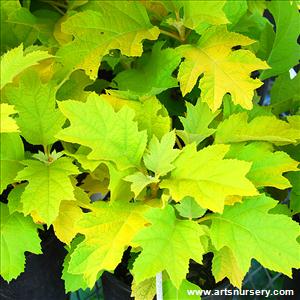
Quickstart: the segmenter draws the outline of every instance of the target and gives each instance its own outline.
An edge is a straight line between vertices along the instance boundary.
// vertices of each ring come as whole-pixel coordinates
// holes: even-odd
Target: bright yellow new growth
[[[232,51],[232,47],[240,45],[245,46],[255,42],[243,35],[227,31],[225,26],[210,27],[202,36],[196,46],[190,45],[184,45],[177,48],[185,59],[179,69],[178,77],[182,94],[185,95],[190,92],[196,83],[199,76],[204,73],[203,77],[200,81],[200,86],[202,93],[202,99],[207,102],[210,108],[215,111],[221,106],[223,97],[226,93],[230,93],[235,104],[239,104],[246,109],[252,109],[252,100],[255,89],[263,84],[259,79],[250,79],[250,73],[256,70],[269,68],[267,64],[259,59],[251,52],[247,50],[240,50]]]

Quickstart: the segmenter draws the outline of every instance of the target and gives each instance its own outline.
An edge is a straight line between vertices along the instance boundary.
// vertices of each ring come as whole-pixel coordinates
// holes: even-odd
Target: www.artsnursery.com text
[[[262,289],[263,290],[248,289],[244,289],[240,290],[236,289],[226,289],[214,290],[210,290],[190,289],[192,290],[187,290],[187,295],[190,296],[262,296],[266,298],[268,298],[271,296],[294,296],[294,290],[281,290],[283,289],[278,290]]]

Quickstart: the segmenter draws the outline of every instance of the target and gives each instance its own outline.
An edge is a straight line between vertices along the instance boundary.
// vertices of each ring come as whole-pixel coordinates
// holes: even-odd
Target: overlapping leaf
[[[43,253],[41,251],[40,241],[37,230],[38,226],[32,222],[31,217],[25,217],[21,213],[15,212],[13,214],[9,214],[8,206],[0,202],[1,216],[0,220],[1,226],[1,246],[0,257],[1,255],[0,272],[1,275],[7,282],[15,278],[24,271],[25,263],[25,253],[26,251],[37,254]]]
[[[38,74],[34,72],[28,72],[22,76],[18,87],[11,87],[7,89],[7,95],[10,103],[14,104],[19,116],[17,119],[17,123],[21,130],[21,134],[30,144],[42,145],[46,146],[56,141],[54,136],[61,128],[64,123],[65,119],[61,112],[56,107],[56,101],[55,96],[56,90],[51,82],[44,84],[40,81]]]
[[[24,147],[22,141],[20,137],[17,133],[1,133],[0,136],[1,147],[0,148],[0,173],[1,177],[0,186],[0,192],[2,193],[5,188],[10,184],[16,182],[15,178],[18,172],[23,169],[23,165],[20,163],[24,158]]]
[[[184,279],[179,287],[180,288],[175,288],[175,287],[172,283],[172,281],[168,279],[163,281],[163,298],[166,300],[199,300],[201,291],[200,287],[195,284],[192,283],[185,279]],[[188,290],[195,291],[199,292],[199,294],[195,293],[196,294],[188,294]]]
[[[179,149],[173,149],[175,142],[175,132],[173,131],[164,135],[160,142],[154,135],[150,142],[147,151],[144,155],[143,159],[146,167],[150,170],[154,172],[158,176],[163,176],[176,167],[172,163],[176,158],[179,154]]]
[[[189,144],[195,142],[198,144],[206,138],[214,133],[215,129],[208,127],[213,120],[219,113],[219,110],[213,113],[208,106],[207,103],[201,102],[199,98],[195,106],[189,103],[186,103],[187,113],[186,117],[178,117],[183,125],[184,130],[177,130],[177,133],[184,142],[185,144]]]
[[[196,46],[190,45],[184,45],[176,48],[186,60],[180,66],[178,76],[183,96],[190,92],[196,83],[199,76],[204,74],[200,81],[200,86],[202,93],[202,99],[207,102],[212,111],[216,111],[221,105],[223,97],[226,93],[230,93],[235,104],[239,104],[246,109],[251,109],[255,89],[263,84],[259,79],[250,79],[250,73],[256,70],[269,68],[267,64],[259,59],[251,52],[247,50],[240,50],[232,51],[231,48],[238,45],[245,46],[254,42],[247,37],[233,32],[228,32],[224,26],[210,27],[201,37]]]
[[[294,66],[298,64],[300,57],[300,48],[297,42],[300,32],[300,20],[297,5],[295,2],[283,1],[272,1],[268,4],[268,8],[272,14],[275,20],[276,27],[276,31],[274,40],[272,46],[268,55],[267,61],[271,68],[271,69],[263,71],[261,75],[261,79],[265,79],[275,75],[281,74],[287,71]]]
[[[135,300],[153,300],[154,296],[155,298],[156,290],[156,279],[157,278],[153,277],[143,281],[138,284],[137,284],[134,282],[133,281],[132,288],[132,292],[131,297],[134,297]]]
[[[96,208],[92,212],[85,214],[78,224],[79,228],[79,232],[83,233],[85,237],[84,241],[79,244],[71,256],[68,269],[68,272],[72,274],[83,274],[84,277],[89,287],[93,286],[99,272],[105,270],[114,270],[116,266],[120,263],[124,250],[131,244],[133,236],[144,227],[147,222],[143,215],[149,208],[141,204],[133,203],[115,202],[111,205],[108,203],[98,203]]]
[[[297,128],[293,128],[290,124],[273,116],[263,116],[257,117],[252,120],[248,123],[248,116],[246,112],[234,114],[225,120],[218,126],[215,138],[215,143],[232,143],[248,141],[265,141],[280,145],[289,144],[297,142],[300,138],[300,132]]]
[[[15,77],[23,71],[29,67],[38,64],[38,62],[44,59],[52,57],[47,51],[36,50],[28,53],[24,53],[23,46],[22,44],[16,48],[12,49],[3,55],[1,57],[1,89],[7,84],[13,81],[14,77]]]
[[[17,111],[13,108],[15,107],[6,103],[1,103],[0,109],[1,115],[0,132],[2,133],[15,132],[19,132],[19,128],[15,120],[10,116],[17,113]]]
[[[156,97],[150,97],[140,101],[136,101],[120,98],[120,92],[116,93],[118,94],[113,93],[112,95],[102,95],[102,100],[103,99],[109,103],[114,107],[115,111],[119,111],[122,107],[126,106],[131,108],[135,111],[135,115],[134,120],[137,121],[139,130],[147,130],[148,138],[151,139],[154,134],[157,138],[161,138],[165,134],[170,131],[171,125],[171,120],[165,107],[160,103]]]
[[[300,106],[300,73],[297,74],[295,78],[291,79],[288,72],[278,76],[272,88],[270,93],[272,109],[274,113],[279,114],[283,112],[290,112],[297,111]]]
[[[188,220],[184,221],[176,219],[174,209],[169,205],[163,210],[158,208],[152,209],[145,214],[146,218],[151,222],[150,226],[138,232],[134,239],[134,243],[142,248],[142,252],[135,261],[132,272],[137,283],[141,282],[146,279],[153,277],[157,273],[166,270],[172,282],[176,288],[179,288],[188,271],[189,258],[201,263],[204,250],[199,238],[205,234],[204,228],[195,222]]]
[[[151,55],[146,54],[139,60],[137,62],[137,67],[119,73],[114,79],[118,86],[118,89],[122,91],[129,91],[135,95],[144,96],[144,95],[151,96],[156,95],[169,88],[178,86],[177,79],[172,76],[172,72],[176,69],[180,62],[181,58],[179,54],[172,48],[161,49],[163,45],[162,43],[157,43],[153,46]]]
[[[166,6],[169,11],[173,12],[179,16],[180,9],[183,11],[183,17],[174,24],[178,26],[182,25],[188,28],[192,29],[201,34],[204,29],[211,25],[219,25],[229,23],[223,10],[225,1],[212,1],[214,2],[200,0],[196,1],[187,0],[181,1],[175,0],[177,1],[163,1],[164,5]]]
[[[36,212],[46,224],[51,224],[59,214],[59,206],[63,200],[75,200],[73,192],[74,188],[70,180],[69,176],[73,174],[77,174],[78,170],[69,158],[63,157],[51,163],[46,163],[35,160],[26,160],[21,163],[26,166],[23,170],[19,172],[15,180],[26,180],[30,183],[26,187],[24,192],[21,197],[21,201],[23,205],[23,211],[26,215],[32,212]]]
[[[153,177],[149,175],[145,175],[144,173],[140,172],[136,172],[135,174],[129,175],[124,178],[125,181],[131,182],[131,191],[134,192],[136,198],[139,195],[145,187],[153,183],[157,183],[158,182],[158,178]]]
[[[212,272],[217,282],[221,281],[222,280],[226,277],[230,280],[231,284],[237,287],[241,287],[241,284],[243,279],[245,275],[245,272],[241,271],[239,267],[238,263],[230,248],[229,248],[225,246],[218,251],[215,251],[212,263]]]
[[[283,173],[290,171],[296,171],[300,170],[297,167],[299,163],[291,158],[289,156],[287,153],[280,151],[273,152],[272,146],[269,143],[255,142],[247,145],[241,144],[232,145],[230,151],[225,157],[232,158],[236,158],[240,160],[248,161],[253,163],[247,177],[254,183],[256,187],[271,186],[275,187],[279,189],[285,189],[291,186],[290,182],[283,176]]]
[[[216,145],[207,147],[197,152],[195,144],[190,144],[184,148],[179,156],[174,162],[175,169],[171,173],[170,177],[165,179],[160,183],[160,187],[169,189],[172,198],[176,201],[180,201],[186,196],[194,197],[201,207],[214,211],[223,212],[224,201],[227,196],[234,195],[246,196],[247,195],[256,195],[257,191],[253,185],[246,177],[251,167],[251,163],[232,159],[224,159],[225,154],[229,151],[229,146],[225,145]]]
[[[129,56],[140,56],[142,53],[142,41],[145,39],[155,40],[159,34],[158,28],[153,26],[150,22],[144,7],[137,1],[129,3],[125,1],[95,1],[92,5],[96,6],[93,10],[89,9],[71,16],[62,25],[62,31],[66,33],[74,35],[74,40],[70,43],[60,48],[56,55],[60,58],[66,69],[83,69],[92,79],[96,78],[101,59],[104,55],[108,54],[110,49],[120,49],[123,54]]]
[[[216,214],[212,216],[211,235],[212,243],[218,251],[225,247],[229,248],[233,257],[236,262],[234,269],[229,268],[223,269],[218,278],[226,276],[230,278],[235,278],[235,284],[241,288],[241,274],[245,275],[250,266],[251,259],[254,258],[265,267],[271,270],[283,273],[289,276],[292,275],[292,268],[300,268],[300,263],[299,258],[300,246],[296,239],[299,235],[299,228],[298,224],[285,215],[275,214],[269,214],[268,211],[277,205],[276,201],[264,195],[254,197],[250,197],[246,199],[241,203],[226,207],[222,215]],[[223,253],[227,261],[232,260],[224,251]]]
[[[138,166],[144,151],[146,145],[147,135],[145,131],[139,132],[137,127],[137,123],[133,121],[134,115],[134,111],[127,107],[122,108],[119,112],[114,112],[112,106],[95,94],[91,94],[85,103],[74,101],[65,101],[59,104],[59,108],[63,113],[71,122],[71,126],[63,130],[55,136],[65,141],[76,143],[86,146],[92,149],[91,153],[86,157],[89,159],[110,161],[115,163],[119,169],[123,169]],[[86,117],[82,118],[83,114]]]

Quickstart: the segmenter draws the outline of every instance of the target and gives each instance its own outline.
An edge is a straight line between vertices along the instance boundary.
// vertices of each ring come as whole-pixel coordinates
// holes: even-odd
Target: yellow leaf
[[[12,82],[15,77],[23,71],[29,67],[36,65],[40,61],[51,57],[48,52],[39,50],[30,52],[25,55],[22,44],[17,47],[9,51],[1,56],[1,89],[7,84]]]
[[[228,32],[225,26],[216,26],[208,29],[201,37],[196,46],[190,45],[184,45],[177,48],[185,60],[180,66],[178,76],[183,96],[190,92],[196,83],[200,75],[204,74],[200,81],[200,86],[202,93],[202,98],[214,112],[221,106],[223,97],[226,93],[230,93],[234,103],[238,104],[247,109],[252,109],[252,99],[254,95],[254,90],[263,84],[259,79],[250,79],[250,73],[256,70],[268,68],[267,63],[260,60],[251,52],[247,50],[240,50],[232,51],[232,47],[239,45],[244,46],[248,45],[254,42],[254,41],[238,33]]]
[[[233,195],[231,196],[227,196],[225,199],[224,204],[227,205],[232,205],[236,203],[237,202],[242,202],[242,197],[240,196]]]
[[[134,297],[135,300],[153,300],[154,297],[156,293],[156,281],[155,277],[153,277],[148,279],[147,279],[137,284],[134,280],[132,286],[132,292],[131,296]]]
[[[114,270],[116,266],[120,263],[124,250],[131,245],[131,241],[137,232],[141,230],[147,222],[143,215],[150,207],[137,203],[115,202],[113,204],[102,202],[94,204],[94,209],[91,213],[86,213],[78,223],[80,233],[85,234],[85,239],[76,248],[71,258],[68,270],[71,274],[83,274],[89,286],[92,287],[97,279],[97,274],[102,270]]]
[[[10,115],[17,113],[17,111],[15,110],[13,105],[10,105],[6,103],[1,103],[0,109],[1,111],[1,115],[0,132],[18,132],[20,131],[18,126],[16,122]]]
[[[69,17],[61,26],[62,31],[68,35],[74,35],[73,41],[61,47],[57,53],[65,67],[69,69],[83,69],[92,79],[96,78],[101,59],[113,49],[119,49],[123,55],[130,56],[139,56],[143,53],[142,41],[145,39],[156,40],[160,32],[158,28],[152,25],[149,20],[145,7],[140,4],[139,1],[132,1],[129,3],[126,1],[93,1],[94,10],[89,9],[75,14]]]
[[[90,195],[97,193],[101,193],[102,195],[106,195],[108,191],[109,178],[109,174],[108,169],[105,165],[106,164],[100,164],[94,171],[87,175],[87,177],[83,180],[83,184],[80,187],[86,191]]]
[[[58,216],[53,223],[54,230],[56,235],[58,239],[67,244],[69,244],[79,231],[77,225],[78,220],[82,218],[83,214],[83,210],[79,207],[75,201],[62,201],[60,205],[59,215]]]
[[[229,117],[229,118],[225,120],[218,126],[215,138],[215,143],[233,143],[249,141],[265,141],[273,143],[277,145],[282,145],[294,143],[300,139],[300,130],[292,126],[288,123],[273,116],[259,116],[255,118],[248,123],[248,114],[245,112],[234,114]]]
[[[189,144],[184,148],[179,156],[173,163],[175,169],[171,171],[170,177],[165,179],[160,183],[160,187],[169,189],[170,193],[175,201],[180,201],[186,196],[191,196],[203,209],[209,209],[213,211],[222,212],[224,207],[224,202],[227,196],[238,195],[238,196],[255,195],[257,194],[255,187],[246,177],[251,167],[251,163],[232,159],[223,159],[230,147],[226,145],[217,145],[209,146],[197,152],[195,144]]]
[[[214,251],[214,255],[212,263],[212,271],[214,276],[216,280],[216,282],[218,282],[222,280],[226,277],[228,278],[233,285],[239,288],[241,288],[243,277],[244,279],[244,272],[240,269],[237,261],[229,247],[224,246],[226,247],[224,247],[218,251]]]

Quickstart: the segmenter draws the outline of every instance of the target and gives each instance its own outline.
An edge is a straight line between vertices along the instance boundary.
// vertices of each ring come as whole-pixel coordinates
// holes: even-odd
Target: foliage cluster
[[[1,213],[1,276],[8,281],[18,277],[25,267],[25,252],[41,254],[39,230],[51,226],[68,251],[62,275],[67,292],[92,287],[104,270],[113,271],[121,261],[124,251],[129,248],[131,257],[128,268],[133,277],[132,294],[137,299],[152,299],[155,293],[155,274],[163,271],[165,299],[176,299],[187,287],[196,288],[187,278],[190,260],[201,264],[204,253],[213,252],[212,272],[217,282],[227,277],[234,286],[239,288],[253,258],[269,269],[291,276],[293,268],[299,268],[299,225],[291,218],[300,212],[300,122],[299,73],[292,80],[288,71],[297,65],[300,51],[297,42],[300,25],[296,1],[130,1],[46,0],[32,1],[2,0],[1,5],[1,68]],[[275,79],[269,96],[268,90]]]

